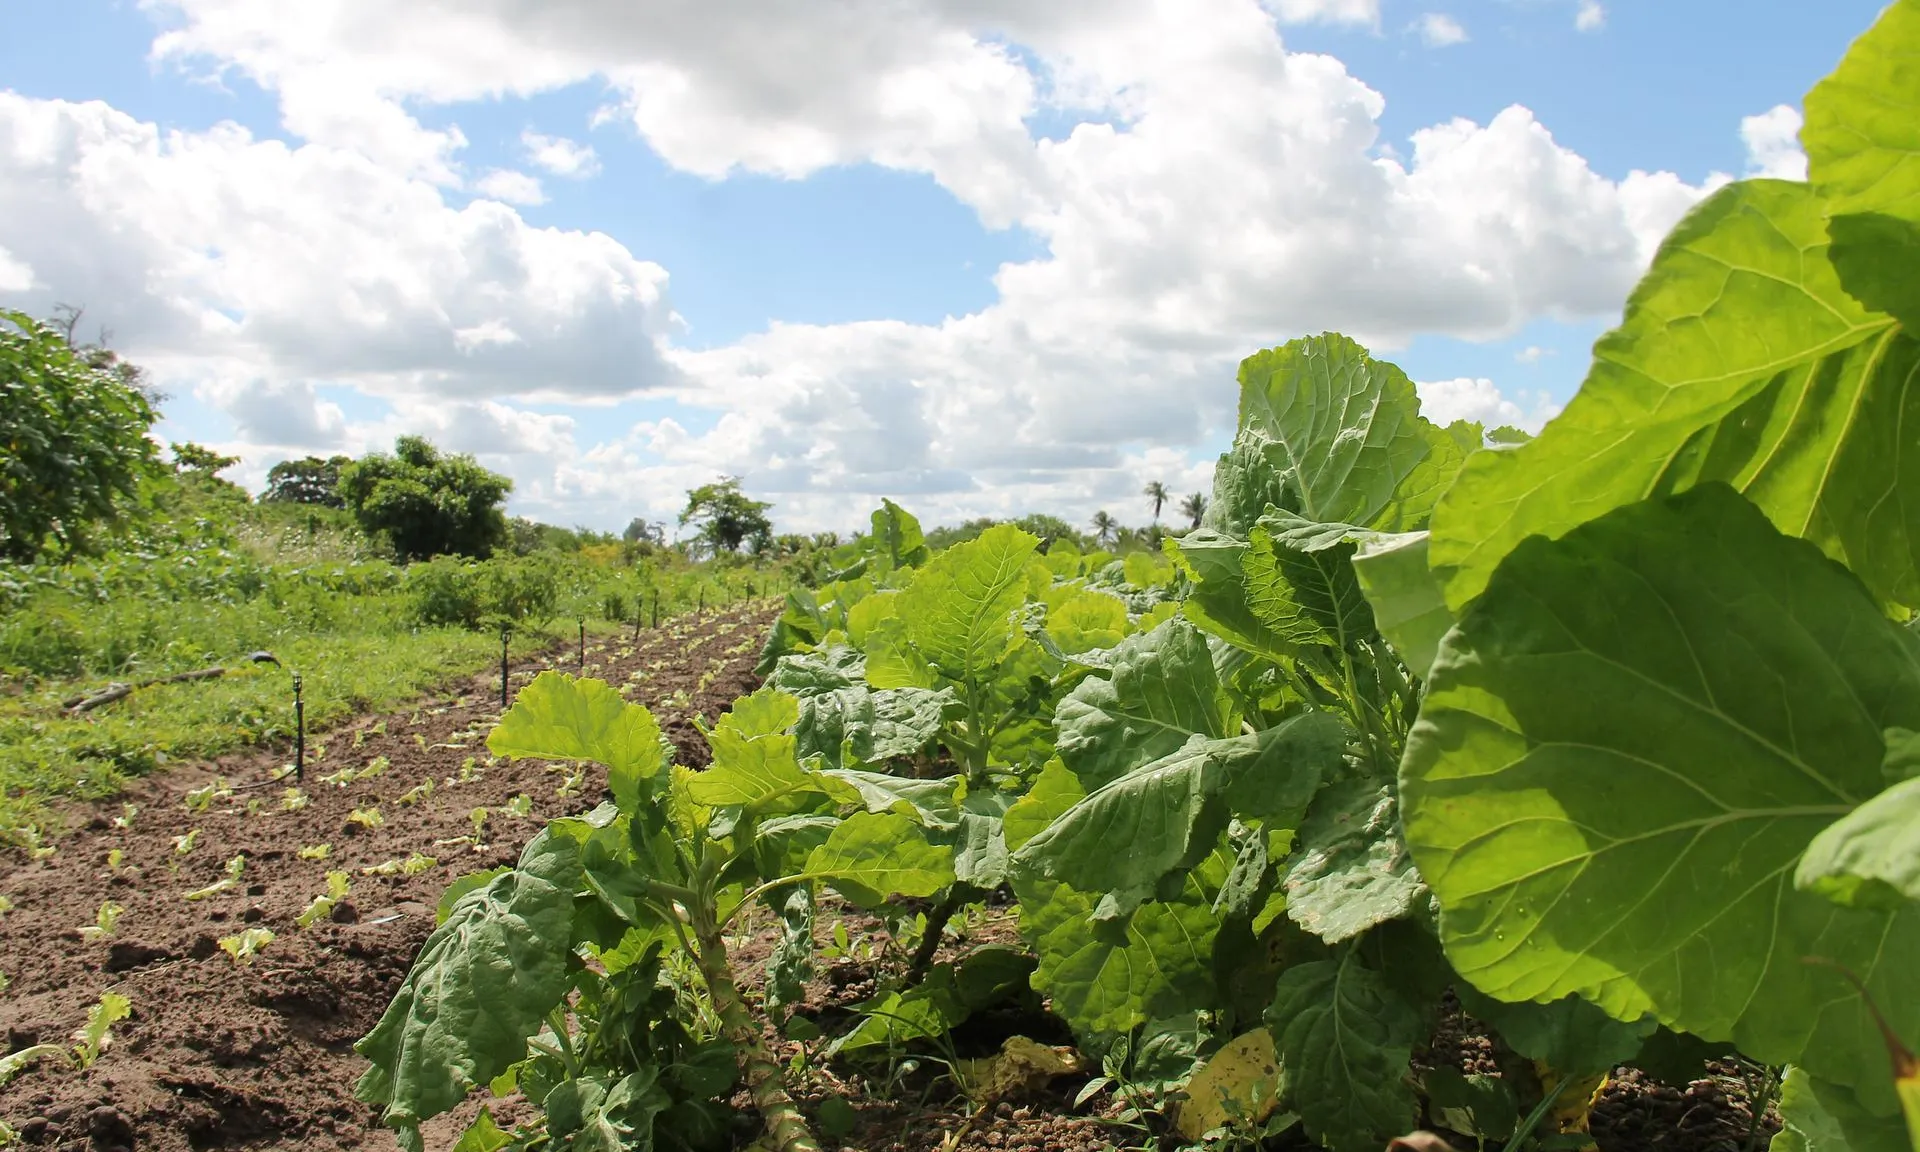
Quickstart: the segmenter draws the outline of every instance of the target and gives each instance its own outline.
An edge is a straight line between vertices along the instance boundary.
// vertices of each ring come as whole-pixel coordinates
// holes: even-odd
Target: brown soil
[[[533,761],[489,763],[484,738],[499,714],[497,670],[402,710],[310,737],[303,807],[281,808],[291,780],[271,781],[290,753],[257,750],[139,780],[120,799],[68,813],[73,828],[52,857],[35,863],[10,852],[0,884],[14,908],[0,919],[0,969],[10,980],[0,1012],[8,1052],[35,1043],[65,1044],[105,991],[128,996],[133,1014],[113,1028],[113,1042],[91,1069],[75,1072],[43,1059],[0,1089],[0,1116],[30,1145],[101,1150],[392,1148],[393,1140],[350,1095],[364,1063],[350,1047],[377,1020],[431,928],[441,891],[458,875],[508,862],[547,818],[588,809],[603,796],[604,777],[590,769],[576,792],[559,796],[569,769]],[[757,683],[751,672],[774,609],[762,601],[667,622],[660,630],[589,644],[586,670],[653,708],[686,763],[703,764],[707,755],[692,718],[713,719]],[[327,870],[348,870],[352,889],[330,918],[300,930],[293,920],[324,888]],[[256,926],[277,934],[247,965],[235,964],[218,943]],[[578,670],[577,649],[563,644],[552,655],[515,666],[510,683],[517,688],[543,669]],[[110,900],[123,908],[111,937],[88,943],[80,933]],[[219,881],[234,856],[245,855],[244,871],[232,888],[190,903],[183,895]],[[188,793],[223,778],[235,791],[196,814],[188,810]],[[361,871],[418,854],[435,861],[416,875],[376,875]],[[363,767],[386,760],[379,774],[337,785],[322,777]],[[476,806],[490,811],[480,847],[468,842]],[[378,827],[349,822],[352,811],[378,807]],[[521,795],[531,804],[528,817],[509,815],[505,805]],[[330,844],[325,860],[302,859],[300,848]],[[138,806],[129,828],[115,827],[123,803]],[[430,780],[432,794],[405,804],[400,798]],[[177,853],[175,838],[195,834],[190,852]]]

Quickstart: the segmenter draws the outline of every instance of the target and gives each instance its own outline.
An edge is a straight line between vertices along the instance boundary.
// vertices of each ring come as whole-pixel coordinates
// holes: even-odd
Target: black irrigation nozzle
[[[304,774],[305,745],[303,683],[301,674],[295,670],[292,675],[296,732],[294,772],[297,784],[303,782]],[[272,661],[278,666],[278,660]]]
[[[580,618],[578,622],[579,632],[579,665],[583,676],[586,669],[586,642],[584,622],[584,618]]]

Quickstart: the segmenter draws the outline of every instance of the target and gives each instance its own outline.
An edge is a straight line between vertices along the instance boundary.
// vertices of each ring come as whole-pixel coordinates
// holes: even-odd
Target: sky
[[[635,0],[0,0],[0,307],[49,317],[58,303],[84,308],[81,330],[144,367],[169,396],[156,435],[241,456],[227,475],[257,491],[275,461],[378,450],[413,432],[513,477],[512,513],[602,529],[675,518],[689,488],[733,474],[786,531],[850,530],[886,495],[933,524],[1034,512],[1146,522],[1145,483],[1203,492],[1232,433],[1241,358],[1305,334],[1344,331],[1416,380],[1427,416],[1538,428],[1565,404],[1665,232],[1699,199],[1732,178],[1804,178],[1798,103],[1881,10],[1874,0]]]

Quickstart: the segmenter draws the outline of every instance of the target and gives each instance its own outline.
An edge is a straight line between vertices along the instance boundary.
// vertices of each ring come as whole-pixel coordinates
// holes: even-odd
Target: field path
[[[291,752],[254,750],[140,779],[116,800],[70,813],[73,832],[39,862],[10,851],[0,867],[0,891],[14,906],[0,918],[0,1022],[10,1051],[35,1043],[65,1044],[103,992],[127,995],[133,1009],[98,1062],[83,1073],[43,1059],[0,1089],[0,1115],[30,1147],[167,1152],[220,1148],[320,1150],[395,1146],[350,1091],[364,1064],[350,1046],[374,1024],[433,925],[435,904],[450,880],[511,860],[547,818],[586,810],[603,797],[604,773],[588,766],[568,788],[570,768],[530,762],[489,764],[484,739],[498,717],[498,671],[398,710],[310,735],[308,771],[297,795],[271,776]],[[667,621],[657,630],[590,643],[586,670],[653,708],[686,764],[704,765],[706,749],[691,719],[715,719],[733,699],[758,685],[751,671],[778,604],[758,601]],[[330,869],[349,872],[351,891],[328,918],[299,929],[294,920],[324,890]],[[246,965],[235,964],[218,943],[256,927],[276,934]],[[547,667],[578,671],[577,649],[568,646],[513,668],[514,688]],[[122,908],[111,936],[88,942],[80,932],[109,900]],[[221,780],[236,790],[191,813],[189,795]],[[240,854],[245,864],[231,887],[190,902],[184,894],[217,884]],[[481,844],[472,843],[474,808],[488,809]],[[414,875],[367,873],[383,864],[394,870],[414,856]],[[302,857],[300,849],[329,844],[325,860]],[[129,827],[115,826],[125,804],[136,805]],[[378,809],[377,827],[348,819]],[[507,805],[524,795],[527,815],[510,814]],[[191,847],[181,853],[175,840],[192,832]]]

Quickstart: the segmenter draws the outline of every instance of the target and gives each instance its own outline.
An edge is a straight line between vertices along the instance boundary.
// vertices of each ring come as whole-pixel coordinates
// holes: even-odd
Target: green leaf
[[[1028,791],[1008,809],[1003,822],[1005,844],[1010,851],[1018,851],[1021,847],[1086,796],[1086,791],[1079,779],[1056,757],[1046,763]]]
[[[959,825],[960,805],[956,797],[961,781],[957,775],[928,780],[918,780],[859,770],[841,769],[822,772],[823,776],[845,783],[855,790],[867,811],[876,813],[893,811],[909,816],[926,828],[951,829]]]
[[[887,569],[921,566],[927,560],[929,553],[919,520],[889,499],[883,499],[881,507],[872,513],[869,540]]]
[[[473,1120],[464,1130],[450,1152],[499,1152],[514,1142],[511,1133],[501,1129],[495,1121],[489,1108],[483,1105]]]
[[[1324,538],[1327,529],[1345,529],[1345,525],[1326,525],[1283,514],[1265,518],[1253,527],[1242,567],[1252,612],[1272,633],[1291,645],[1325,643],[1350,652],[1376,632],[1371,610],[1355,576],[1352,561],[1354,544]],[[1308,548],[1293,546],[1291,539],[1305,539],[1318,546]]]
[[[1240,442],[1251,446],[1284,487],[1285,498],[1275,503],[1312,521],[1369,524],[1393,503],[1398,487],[1434,450],[1421,425],[1417,396],[1412,381],[1393,364],[1374,360],[1363,347],[1343,336],[1331,333],[1300,339],[1250,356],[1240,365]],[[1243,535],[1252,526],[1249,520],[1227,527]],[[1248,508],[1255,518],[1265,510]]]
[[[1046,632],[1061,651],[1070,656],[1113,647],[1130,632],[1126,601],[1109,593],[1071,586],[1060,586],[1047,594]],[[1128,560],[1144,555],[1135,553]]]
[[[708,736],[713,758],[707,769],[687,781],[687,794],[698,804],[716,808],[736,806],[756,815],[793,812],[807,795],[824,795],[843,802],[858,798],[853,786],[821,773],[807,771],[797,760],[797,738],[788,731],[800,717],[800,703],[790,695],[765,687],[751,696],[739,699]]]
[[[647,708],[627,702],[615,688],[597,679],[578,679],[556,672],[543,672],[517,694],[514,703],[489,736],[487,744],[492,754],[512,758],[594,761],[606,767],[610,786],[621,809],[632,813],[639,806],[642,784],[658,774],[666,761],[660,728]]]
[[[1920,606],[1920,455],[1898,430],[1920,425],[1920,346],[1884,315],[1868,311],[1843,289],[1827,255],[1825,204],[1806,184],[1751,179],[1723,188],[1694,209],[1669,235],[1627,305],[1623,324],[1596,343],[1594,364],[1574,401],[1535,440],[1511,449],[1474,453],[1434,513],[1430,551],[1456,613],[1479,594],[1502,559],[1530,535],[1557,537],[1584,522],[1641,499],[1721,479],[1743,491],[1782,531],[1812,540],[1861,576],[1879,597]]]
[[[1894,958],[1920,954],[1920,915],[1853,912],[1792,888],[1792,868],[1813,837],[1881,788],[1884,728],[1920,722],[1920,638],[1886,620],[1856,580],[1805,543],[1780,535],[1752,505],[1721,484],[1623,508],[1553,541],[1534,539],[1517,548],[1444,643],[1400,770],[1403,826],[1417,865],[1438,896],[1446,952],[1464,979],[1501,1000],[1549,1000],[1577,993],[1623,1021],[1653,1013],[1664,1023],[1710,1040],[1730,1039],[1756,1060],[1797,1064],[1851,1087],[1878,1082],[1890,1108],[1880,1036],[1838,974],[1800,959],[1819,955],[1854,970],[1910,1036],[1920,1025],[1920,969]]]
[[[987,530],[980,537],[945,550],[928,562],[897,597],[897,618],[914,656],[947,681],[981,684],[989,682],[1016,642],[1024,638],[1014,614],[1025,603],[1029,580],[1028,568],[1039,539],[1011,525],[1001,524]],[[882,631],[876,627],[869,644],[869,681],[876,687],[936,686],[932,684],[875,680],[873,641]]]
[[[354,1088],[357,1099],[380,1107],[386,1124],[404,1131],[459,1104],[473,1087],[489,1082],[527,1054],[527,1042],[566,993],[569,950],[578,867],[577,848],[570,839],[542,834],[527,846],[518,868],[465,895],[428,937],[404,982],[376,1026],[354,1049],[372,1063]]]
[[[1281,975],[1267,1017],[1289,1089],[1286,1105],[1299,1114],[1309,1134],[1333,1152],[1373,1152],[1414,1126],[1417,1102],[1407,1078],[1412,1046],[1424,1037],[1419,1015],[1350,952],[1341,960],[1316,961],[1291,967]]]
[[[1351,938],[1378,924],[1407,915],[1427,891],[1400,835],[1392,790],[1364,779],[1336,782],[1316,798],[1304,822],[1299,825],[1296,851],[1283,881],[1289,918],[1331,945]]]
[[[1848,907],[1898,910],[1903,904],[1920,900],[1920,778],[1911,778],[1889,787],[1816,835],[1796,867],[1794,885]]]
[[[1013,886],[1020,903],[1020,929],[1040,960],[1031,982],[1034,990],[1051,998],[1051,1009],[1070,1025],[1083,1042],[1123,1034],[1154,1017],[1170,1017],[1211,1007],[1214,1000],[1211,948],[1219,923],[1208,907],[1212,901],[1190,874],[1177,901],[1148,903],[1123,920],[1094,920],[1097,897],[1049,880],[1014,878]]]
[[[770,1011],[804,1001],[805,984],[812,974],[815,904],[812,889],[804,884],[767,894],[767,903],[780,918],[782,931],[768,959],[766,969],[766,1002]]]
[[[904,992],[891,990],[860,1009],[865,1017],[856,1027],[836,1040],[829,1048],[829,1055],[852,1055],[877,1047],[894,1048],[911,1041],[939,1037],[978,1012],[1025,992],[1037,962],[1023,951],[1003,945],[983,945],[954,964],[935,965],[922,983]]]
[[[872,907],[893,896],[930,896],[955,881],[951,849],[929,843],[923,830],[910,818],[894,813],[858,813],[846,819],[808,859],[804,874],[829,883],[859,905]]]
[[[658,1069],[648,1067],[624,1077],[609,1086],[603,1076],[591,1075],[563,1081],[544,1100],[549,1134],[570,1138],[565,1146],[574,1152],[630,1152],[653,1147],[654,1118],[671,1106],[672,1101],[658,1082]]]
[[[1193,586],[1180,608],[1183,615],[1195,624],[1252,655],[1278,662],[1289,660],[1293,654],[1291,642],[1274,632],[1254,610],[1247,569],[1248,542],[1202,528],[1178,538],[1168,538],[1164,546]]]
[[[1817,1079],[1804,1069],[1795,1067],[1786,1072],[1778,1105],[1783,1127],[1769,1145],[1769,1152],[1914,1152],[1904,1123],[1898,1115],[1880,1116],[1863,1109],[1853,1094],[1843,1088]]]
[[[1501,1040],[1522,1056],[1545,1064],[1562,1076],[1575,1077],[1606,1072],[1619,1064],[1632,1062],[1659,1026],[1650,1018],[1632,1022],[1616,1020],[1585,1000],[1571,996],[1546,1004],[1531,1002],[1510,1003],[1493,999],[1468,986],[1455,987],[1465,1013],[1495,1029]]]
[[[1376,536],[1360,545],[1352,560],[1355,576],[1373,610],[1374,624],[1413,674],[1424,680],[1428,675],[1442,639],[1455,621],[1440,584],[1429,564],[1429,533],[1423,532]]]
[[[1183,749],[1100,786],[1042,832],[1027,841],[1013,857],[1017,868],[1062,881],[1083,891],[1115,891],[1126,908],[1150,894],[1165,875],[1191,867],[1213,851],[1232,814],[1271,820],[1281,828],[1297,823],[1327,773],[1339,765],[1345,733],[1331,715],[1309,711],[1254,735],[1223,741],[1194,736]]]
[[[1809,178],[1829,206],[1834,261],[1849,290],[1869,306],[1898,316],[1910,330],[1920,325],[1920,278],[1914,277],[1911,264],[1920,250],[1920,71],[1913,66],[1915,45],[1920,43],[1920,4],[1903,0],[1888,5],[1870,31],[1855,41],[1835,71],[1807,93],[1801,138],[1808,156]]]
[[[1061,701],[1055,713],[1059,756],[1086,786],[1096,787],[1182,748],[1192,736],[1223,737],[1230,731],[1231,708],[1218,680],[1205,637],[1187,620],[1173,619],[1148,632],[1129,637],[1114,649],[1109,677],[1089,676]]]

